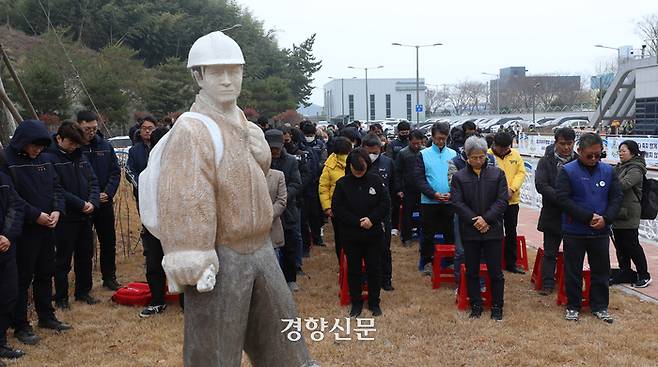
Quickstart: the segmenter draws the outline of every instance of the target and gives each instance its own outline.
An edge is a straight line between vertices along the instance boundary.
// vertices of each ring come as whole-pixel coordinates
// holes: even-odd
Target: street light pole
[[[345,78],[336,78],[329,76],[331,77],[327,77],[332,80],[336,80],[340,79],[341,83],[341,115],[344,116],[345,116],[344,109],[344,82]],[[357,77],[351,77],[351,79],[355,79]]]
[[[420,127],[419,126],[419,118],[420,112],[417,107],[420,103],[419,102],[419,88],[420,90],[419,83],[419,46],[415,46],[416,50],[416,128]]]
[[[384,67],[383,65],[380,65],[376,67],[362,67],[348,66],[348,68],[353,69],[365,70],[365,82],[366,102],[366,124],[370,123],[369,122],[369,107],[368,76],[368,69],[380,69]]]
[[[420,105],[419,93],[420,89],[419,82],[419,49],[422,47],[430,47],[443,45],[442,43],[438,43],[425,45],[409,45],[397,43],[391,43],[395,46],[408,47],[414,47],[416,50],[416,106]],[[420,111],[416,110],[416,129],[419,125],[419,121]]]
[[[617,59],[617,70],[619,70],[621,62],[621,49],[618,47],[612,47],[599,44],[595,44],[594,47],[607,49],[616,50],[618,58]]]
[[[341,78],[341,118],[343,118],[345,114],[344,113],[344,78]]]
[[[535,101],[536,90],[540,85],[540,83],[536,83],[533,88],[532,101],[532,113],[533,117],[532,122],[533,120],[533,126],[535,123],[535,108],[536,110]]]

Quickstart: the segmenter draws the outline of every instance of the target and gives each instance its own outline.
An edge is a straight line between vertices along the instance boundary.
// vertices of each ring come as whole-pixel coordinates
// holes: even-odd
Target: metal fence
[[[542,195],[537,192],[535,186],[535,165],[533,162],[526,160],[525,163],[527,174],[521,190],[521,202],[526,205],[538,209],[542,208]],[[658,240],[658,220],[643,220],[640,225],[639,232],[641,238],[648,240],[654,241]]]

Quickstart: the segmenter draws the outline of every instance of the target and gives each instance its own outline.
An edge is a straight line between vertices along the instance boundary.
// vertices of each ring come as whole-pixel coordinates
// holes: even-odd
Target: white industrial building
[[[410,121],[416,121],[416,78],[396,79],[375,79],[367,78],[367,84],[369,99],[366,103],[366,79],[334,79],[324,85],[324,105],[325,111],[329,117],[348,116],[350,121],[355,120],[383,120],[387,118],[401,118]],[[420,121],[425,121],[425,92],[426,88],[424,79],[419,79],[419,104],[423,106],[423,110],[420,114]]]

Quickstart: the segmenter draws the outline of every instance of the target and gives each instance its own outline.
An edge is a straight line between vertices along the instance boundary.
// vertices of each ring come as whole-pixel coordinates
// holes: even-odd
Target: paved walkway
[[[521,206],[517,230],[517,234],[526,236],[527,245],[536,249],[542,247],[543,241],[543,234],[536,229],[540,211],[533,208]],[[642,243],[648,262],[649,273],[653,275],[654,278],[658,277],[658,244],[645,241]],[[631,289],[651,298],[658,301],[658,281],[654,280],[647,288],[641,289],[635,289],[628,286],[621,286]],[[618,265],[613,244],[610,242],[610,250],[611,264],[614,268]],[[532,272],[533,264],[529,264]]]

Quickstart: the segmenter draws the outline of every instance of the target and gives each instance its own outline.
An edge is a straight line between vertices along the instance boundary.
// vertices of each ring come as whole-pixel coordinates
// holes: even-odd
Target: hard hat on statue
[[[199,66],[214,65],[244,65],[245,63],[241,49],[235,41],[220,31],[216,31],[201,37],[195,41],[190,50],[188,60],[187,68],[191,68]]]

